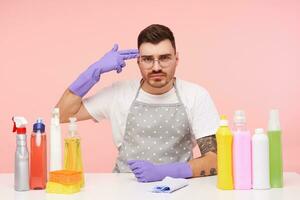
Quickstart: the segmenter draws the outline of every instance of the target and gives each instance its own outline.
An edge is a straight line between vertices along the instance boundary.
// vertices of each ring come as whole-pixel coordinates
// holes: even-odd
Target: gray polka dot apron
[[[189,161],[193,156],[192,152],[193,146],[193,138],[190,129],[190,124],[188,120],[187,113],[178,93],[175,80],[175,89],[178,100],[178,103],[166,104],[151,104],[138,101],[137,98],[142,84],[141,84],[133,101],[130,107],[129,113],[127,117],[125,132],[123,139],[122,144],[119,148],[119,152],[113,172],[131,172],[131,171],[127,163],[128,160],[146,160],[155,163],[163,163],[182,162]]]

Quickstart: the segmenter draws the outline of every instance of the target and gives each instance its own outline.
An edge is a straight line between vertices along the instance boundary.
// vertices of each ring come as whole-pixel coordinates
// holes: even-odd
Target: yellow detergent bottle
[[[220,126],[216,134],[217,144],[217,166],[218,170],[217,183],[217,187],[220,189],[227,190],[231,190],[234,188],[233,181],[232,158],[232,148],[233,136],[228,126],[228,121],[225,116],[221,116],[220,125]]]
[[[76,118],[72,117],[73,118],[69,118],[70,122],[69,127],[69,136],[65,139],[64,160],[64,169],[67,170],[71,170],[78,171],[82,173],[82,178],[80,182],[81,187],[85,186],[84,185],[84,177],[83,170],[82,157],[81,150],[80,139],[77,134],[77,131]]]

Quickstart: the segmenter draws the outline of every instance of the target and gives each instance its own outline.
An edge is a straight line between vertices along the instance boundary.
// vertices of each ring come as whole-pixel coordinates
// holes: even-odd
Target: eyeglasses
[[[142,67],[146,69],[151,69],[154,65],[155,61],[157,61],[159,65],[163,68],[165,68],[169,67],[173,60],[173,56],[170,54],[166,54],[164,55],[160,55],[156,60],[152,55],[150,56],[140,56],[139,59],[140,62]]]

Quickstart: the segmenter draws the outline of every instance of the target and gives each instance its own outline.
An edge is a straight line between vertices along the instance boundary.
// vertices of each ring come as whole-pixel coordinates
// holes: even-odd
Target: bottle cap
[[[271,109],[269,115],[269,122],[268,127],[269,131],[276,131],[280,130],[280,126],[279,113],[278,109]]]
[[[242,124],[246,123],[246,118],[244,110],[236,110],[234,114],[234,123],[237,124]]]
[[[255,134],[264,134],[264,129],[262,128],[259,128],[255,129]]]
[[[228,121],[226,116],[225,115],[221,115],[220,120],[220,126],[228,126]]]
[[[44,133],[45,131],[45,126],[43,122],[43,119],[42,118],[38,118],[36,122],[33,126],[33,132],[38,133]]]

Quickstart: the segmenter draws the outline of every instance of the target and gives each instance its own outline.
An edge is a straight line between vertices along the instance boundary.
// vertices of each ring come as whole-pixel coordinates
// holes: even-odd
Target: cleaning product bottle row
[[[235,189],[265,189],[277,187],[283,187],[282,153],[281,146],[281,134],[278,110],[270,110],[269,127],[268,134],[265,134],[262,128],[255,129],[255,132],[251,139],[250,131],[246,127],[246,119],[244,111],[239,110],[234,113],[234,128],[232,133],[228,125],[228,121],[225,116],[221,116],[220,126],[216,134],[217,141],[218,175],[218,188],[226,190]]]
[[[45,129],[45,125],[42,118],[38,118],[33,125],[33,130],[30,139],[30,155],[28,152],[26,130],[27,120],[23,117],[13,117],[12,119],[14,124],[13,128],[13,132],[16,132],[15,172],[15,191],[26,191],[30,189],[45,189],[47,181],[47,143]],[[80,187],[84,187],[84,181],[81,150],[80,139],[77,131],[76,118],[70,118],[69,133],[65,140],[65,144],[64,167],[62,165],[61,130],[59,116],[59,109],[55,108],[52,113],[51,124],[50,131],[51,129],[50,140],[50,172],[55,171],[64,170],[63,173],[67,172],[66,178],[70,174],[81,174],[80,182],[78,183]]]
[[[16,150],[15,157],[15,164],[14,183],[16,191],[26,191],[30,189],[44,189],[46,185],[47,177],[47,145],[45,131],[45,126],[42,119],[40,117],[37,121],[33,126],[33,131],[31,135],[30,146],[30,158],[29,155],[27,145],[26,127],[27,121],[24,117],[13,117],[14,127],[12,132],[17,132]]]

